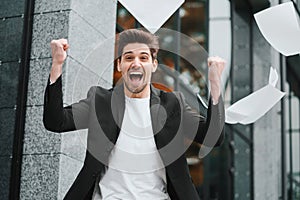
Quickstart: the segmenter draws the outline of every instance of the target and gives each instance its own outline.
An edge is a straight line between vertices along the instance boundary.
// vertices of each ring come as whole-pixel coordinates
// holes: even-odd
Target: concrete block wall
[[[64,38],[68,39],[70,46],[67,59],[64,65],[63,74],[63,83],[64,105],[67,105],[86,97],[89,87],[100,83],[106,87],[111,87],[113,75],[114,41],[116,19],[116,1],[98,0],[83,1],[75,0],[56,0],[52,1],[44,0],[36,0],[35,5],[30,68],[28,91],[28,95],[24,141],[24,150],[21,180],[21,199],[62,199],[76,177],[79,171],[82,166],[86,147],[86,130],[77,131],[59,134],[45,130],[42,122],[43,102],[43,97],[49,74],[51,67],[51,56],[50,41],[53,39]],[[90,56],[96,51],[100,51],[98,57]],[[91,66],[88,64],[97,62],[97,65]]]

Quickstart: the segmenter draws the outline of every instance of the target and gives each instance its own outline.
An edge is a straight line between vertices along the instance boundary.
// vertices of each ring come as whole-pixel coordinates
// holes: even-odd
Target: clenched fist
[[[67,40],[65,39],[61,39],[57,40],[52,40],[50,44],[52,52],[52,58],[53,64],[58,65],[62,65],[67,56],[66,51],[67,50],[69,46]]]
[[[211,88],[211,94],[213,102],[214,105],[218,103],[218,100],[221,93],[221,76],[223,71],[225,67],[226,61],[223,59],[219,57],[209,57],[207,63],[208,61],[208,78],[210,82]]]
[[[62,66],[67,56],[66,50],[69,48],[68,41],[65,39],[60,39],[58,40],[52,40],[50,44],[52,52],[52,66],[50,75],[50,79],[51,83],[55,82],[57,79],[62,73]]]

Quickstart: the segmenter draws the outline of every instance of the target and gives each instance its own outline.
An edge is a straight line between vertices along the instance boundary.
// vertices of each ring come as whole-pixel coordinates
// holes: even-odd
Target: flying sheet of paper
[[[263,10],[253,15],[261,32],[265,38],[272,46],[276,50],[286,56],[288,56],[300,53],[300,34],[299,17],[294,7],[293,2],[288,2]]]
[[[260,118],[270,110],[285,94],[276,88],[275,87],[278,80],[278,75],[275,69],[274,70],[271,66],[270,71],[269,80],[269,84],[255,92],[238,101],[225,110],[225,115],[226,113],[225,122],[231,124],[239,123],[244,124],[249,124],[254,122]]]
[[[270,67],[269,80],[269,84],[273,86],[274,87],[275,87],[278,81],[278,75],[276,71],[277,70],[272,67]]]
[[[144,0],[140,1],[132,0],[119,0],[119,1],[137,20],[147,29],[152,33],[155,33],[168,19],[184,2],[184,0]]]

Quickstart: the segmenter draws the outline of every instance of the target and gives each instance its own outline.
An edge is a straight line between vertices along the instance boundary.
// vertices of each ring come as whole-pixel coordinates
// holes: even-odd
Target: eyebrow
[[[132,51],[128,51],[124,53],[123,52],[123,56],[127,54],[132,54],[134,52]],[[150,55],[148,52],[140,52],[140,54],[143,54]]]

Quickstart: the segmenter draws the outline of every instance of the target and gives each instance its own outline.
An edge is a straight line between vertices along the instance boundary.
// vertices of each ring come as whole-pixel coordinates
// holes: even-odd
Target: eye
[[[147,61],[148,60],[148,56],[142,56],[139,58],[143,61]]]
[[[132,60],[134,58],[131,56],[125,56],[125,59],[128,60]]]

